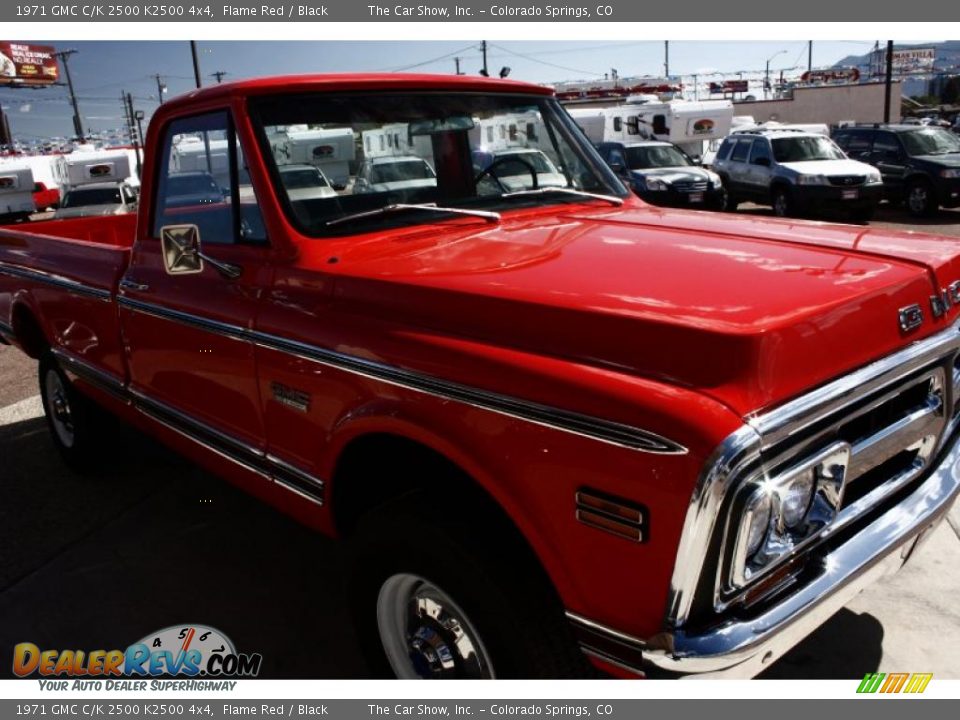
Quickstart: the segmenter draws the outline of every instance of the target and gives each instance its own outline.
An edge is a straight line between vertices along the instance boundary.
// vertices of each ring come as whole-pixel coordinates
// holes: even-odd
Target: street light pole
[[[190,42],[193,66],[195,78],[195,84],[198,89],[202,87],[201,76],[200,72],[198,54],[196,42],[191,40]]]
[[[764,98],[768,99],[769,92],[771,88],[770,83],[770,62],[778,56],[787,52],[786,50],[781,50],[776,53],[766,60],[766,64],[764,86]]]
[[[156,73],[153,77],[155,78],[157,84],[158,98],[159,104],[163,104],[163,94],[167,89],[165,85],[162,81],[162,76]]]

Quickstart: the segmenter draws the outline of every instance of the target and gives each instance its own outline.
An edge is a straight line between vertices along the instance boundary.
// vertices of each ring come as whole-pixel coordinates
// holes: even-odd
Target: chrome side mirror
[[[167,273],[171,275],[197,274],[203,271],[203,259],[200,253],[200,237],[198,227],[194,225],[170,225],[161,228],[161,244],[164,266]]]
[[[199,274],[203,271],[205,261],[215,268],[224,278],[235,279],[242,275],[242,267],[233,264],[219,261],[201,252],[199,228],[195,225],[170,225],[161,228],[161,245],[165,271],[171,275]]]

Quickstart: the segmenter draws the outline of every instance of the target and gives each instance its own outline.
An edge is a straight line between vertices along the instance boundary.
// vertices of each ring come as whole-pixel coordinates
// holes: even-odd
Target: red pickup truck
[[[350,605],[373,672],[402,677],[510,677],[609,674],[753,676],[808,634],[867,584],[902,565],[958,495],[960,242],[907,232],[663,209],[646,205],[622,187],[548,89],[509,81],[427,75],[341,75],[256,79],[191,92],[160,107],[150,124],[139,214],[42,222],[0,232],[0,334],[39,361],[40,387],[54,443],[77,469],[109,458],[100,409],[108,410],[306,524],[349,542],[353,556]],[[351,180],[337,193],[284,166],[349,161]],[[539,149],[565,180],[549,183],[514,147]],[[354,184],[360,164],[386,168],[374,183]],[[351,130],[356,142],[335,147],[323,139]],[[306,126],[317,145],[290,142]]]

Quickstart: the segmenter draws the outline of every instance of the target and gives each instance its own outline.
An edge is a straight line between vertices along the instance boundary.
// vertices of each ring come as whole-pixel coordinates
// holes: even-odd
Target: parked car
[[[38,211],[49,210],[54,210],[58,208],[60,204],[60,192],[58,188],[54,187],[48,188],[46,184],[38,181],[34,183],[33,194],[34,203]]]
[[[137,200],[137,190],[125,182],[110,182],[106,183],[89,183],[68,189],[64,194],[59,207],[54,214],[54,219],[123,214],[136,212]]]
[[[326,177],[318,167],[310,164],[293,164],[278,166],[279,176],[288,198],[292,202],[324,198],[336,196],[335,191]]]
[[[874,166],[882,174],[885,197],[895,202],[905,202],[910,213],[915,216],[929,216],[940,207],[952,208],[960,206],[960,137],[942,128],[901,124],[845,127],[834,132],[834,139],[850,156]]]
[[[437,183],[435,171],[426,160],[417,156],[403,155],[399,156],[385,156],[369,158],[363,162],[357,174],[354,184],[354,192],[371,193],[382,193],[435,187]]]
[[[720,176],[714,172],[698,165],[683,151],[671,143],[656,141],[640,141],[631,143],[605,142],[596,145],[600,155],[631,189],[644,200],[656,205],[701,208],[720,209],[724,207],[724,189]]]
[[[775,130],[757,130],[736,133],[725,139],[713,164],[726,189],[727,209],[734,210],[740,202],[747,201],[770,205],[777,216],[788,217],[839,209],[848,213],[856,220],[865,220],[871,217],[882,196],[883,182],[879,172],[867,164],[849,159],[831,139],[820,134],[803,131]]]
[[[199,206],[224,203],[226,190],[219,185],[213,175],[205,171],[187,171],[185,172],[171,172],[165,179],[166,185],[164,209],[193,206]]]
[[[870,583],[902,566],[950,509],[960,492],[960,399],[954,365],[960,350],[960,240],[885,231],[671,210],[652,212],[608,168],[548,87],[471,76],[374,74],[257,78],[185,93],[155,108],[146,150],[139,215],[78,218],[0,229],[0,337],[38,360],[40,392],[53,444],[66,463],[87,473],[110,461],[117,434],[98,409],[108,410],[307,525],[352,544],[348,605],[372,673],[409,678],[570,677],[597,668],[611,674],[749,676],[763,671]],[[397,204],[389,194],[345,192],[292,208],[277,175],[284,158],[262,139],[289,125],[366,129],[410,124],[437,149],[429,202]],[[478,195],[471,159],[475,119],[535,114],[551,156],[563,157],[567,185]],[[168,152],[178,137],[235,132],[227,164],[231,201],[183,206]],[[806,158],[793,180],[837,161]],[[299,592],[293,578],[277,592]]]
[[[474,171],[479,179],[489,178],[495,186],[494,190],[514,191],[539,187],[564,187],[567,183],[566,178],[544,152],[535,148],[512,148],[490,152],[476,149],[473,154]]]

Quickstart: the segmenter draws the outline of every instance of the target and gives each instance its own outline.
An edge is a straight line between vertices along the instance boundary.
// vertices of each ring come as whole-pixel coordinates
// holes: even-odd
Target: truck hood
[[[710,181],[710,174],[705,169],[697,167],[666,167],[662,168],[634,169],[629,170],[631,174],[644,179],[649,178],[657,178],[669,184],[677,182],[685,182]]]
[[[913,156],[913,160],[918,160],[943,167],[954,168],[960,167],[960,153],[946,153],[948,154],[922,155]]]
[[[508,215],[498,227],[457,220],[344,243],[339,255],[336,303],[346,310],[373,313],[431,331],[545,355],[692,388],[717,399],[742,416],[776,404],[946,326],[958,315],[955,306],[937,320],[930,315],[930,295],[960,278],[960,241],[906,232],[890,232],[851,226],[673,210],[633,205],[627,210],[571,209],[555,214]],[[899,309],[912,304],[923,307],[925,324],[905,335],[899,327]]]

